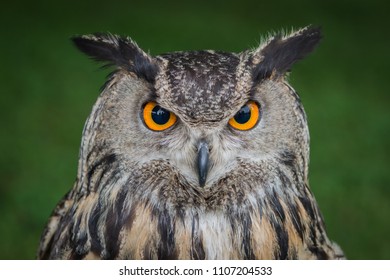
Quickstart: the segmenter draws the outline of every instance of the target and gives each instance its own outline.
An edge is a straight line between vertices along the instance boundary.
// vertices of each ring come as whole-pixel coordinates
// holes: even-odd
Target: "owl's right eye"
[[[162,131],[167,129],[171,127],[175,124],[177,119],[176,115],[163,108],[159,106],[156,102],[150,101],[145,104],[143,108],[143,119],[146,126],[150,129],[154,131]]]
[[[238,130],[244,131],[252,129],[258,122],[260,115],[259,104],[253,101],[249,101],[238,111],[234,117],[229,120],[229,122],[230,126]]]

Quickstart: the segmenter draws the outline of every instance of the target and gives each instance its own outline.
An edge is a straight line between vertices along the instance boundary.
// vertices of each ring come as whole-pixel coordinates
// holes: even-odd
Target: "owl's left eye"
[[[260,114],[259,104],[253,101],[249,101],[238,111],[234,117],[229,120],[229,125],[238,130],[243,130],[243,131],[252,129],[258,122]]]
[[[156,102],[151,101],[147,103],[146,103],[143,108],[143,119],[146,126],[150,129],[154,131],[162,131],[167,129],[171,127],[175,124],[177,119],[175,114],[159,106]]]

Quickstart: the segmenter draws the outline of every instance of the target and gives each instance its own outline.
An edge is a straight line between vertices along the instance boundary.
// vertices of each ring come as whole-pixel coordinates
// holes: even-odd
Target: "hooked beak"
[[[207,143],[203,140],[201,140],[198,145],[198,156],[197,161],[198,171],[199,183],[200,187],[204,187],[206,180],[208,171],[209,157],[209,149]]]

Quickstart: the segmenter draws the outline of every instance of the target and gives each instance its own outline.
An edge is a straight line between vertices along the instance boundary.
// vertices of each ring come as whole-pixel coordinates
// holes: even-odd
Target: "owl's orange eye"
[[[260,113],[259,110],[259,106],[256,102],[252,101],[249,101],[238,111],[234,117],[229,120],[229,125],[238,130],[243,130],[243,131],[252,129],[258,122]]]
[[[171,127],[175,124],[177,119],[175,114],[159,106],[157,103],[150,101],[144,105],[143,112],[143,119],[146,126],[150,129],[154,131],[162,131],[167,129]]]

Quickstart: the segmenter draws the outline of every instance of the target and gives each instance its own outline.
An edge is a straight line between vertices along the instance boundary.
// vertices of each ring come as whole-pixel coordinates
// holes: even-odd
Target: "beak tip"
[[[200,176],[199,181],[199,185],[202,189],[205,185],[206,181],[206,177],[202,178]]]

